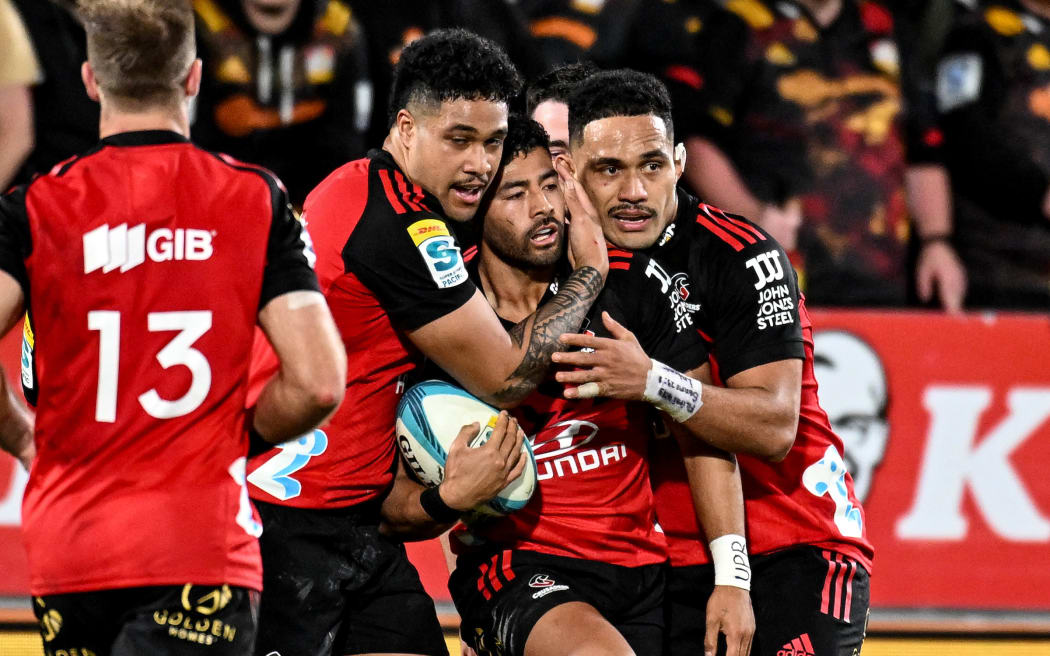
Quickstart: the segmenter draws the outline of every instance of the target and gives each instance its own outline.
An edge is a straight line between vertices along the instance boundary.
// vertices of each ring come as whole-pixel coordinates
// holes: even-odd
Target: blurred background
[[[432,29],[458,25],[501,43],[529,81],[562,64],[580,61],[652,72],[667,84],[675,104],[675,136],[688,150],[684,183],[706,201],[759,222],[789,250],[816,324],[816,363],[822,403],[843,440],[876,550],[867,654],[1050,654],[1050,478],[1043,473],[1050,456],[1050,0],[310,0],[193,0],[205,80],[193,110],[193,138],[199,144],[272,169],[283,179],[297,205],[331,170],[379,145],[387,131],[386,103],[393,69],[404,46]],[[0,188],[23,182],[97,143],[98,107],[86,97],[78,74],[86,43],[69,0],[0,0]],[[24,555],[17,524],[24,474],[9,457],[0,459],[0,655],[43,653],[28,602]],[[446,569],[436,543],[421,543],[410,550],[451,632],[458,622],[445,587]],[[0,342],[0,360],[10,376],[19,369],[20,334]]]

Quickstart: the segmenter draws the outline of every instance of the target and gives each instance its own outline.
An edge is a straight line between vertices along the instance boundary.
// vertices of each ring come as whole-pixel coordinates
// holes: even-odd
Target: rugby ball
[[[475,448],[485,443],[492,433],[499,411],[456,386],[439,380],[430,380],[415,385],[405,392],[397,408],[396,429],[397,442],[407,466],[421,483],[429,487],[438,485],[443,479],[447,453],[462,427],[475,422],[481,426],[481,431],[468,446]],[[529,457],[523,473],[487,502],[474,511],[484,515],[506,515],[525,506],[531,498],[537,483],[537,469],[529,440],[525,439],[521,450]]]

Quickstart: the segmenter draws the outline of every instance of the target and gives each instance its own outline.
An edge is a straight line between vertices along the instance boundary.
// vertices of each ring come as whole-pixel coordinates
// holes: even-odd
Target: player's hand
[[[715,656],[720,633],[725,636],[727,648],[726,656],[748,656],[756,626],[749,591],[737,587],[721,585],[715,587],[708,601],[706,612],[706,628],[704,646],[704,656]]]
[[[961,313],[967,284],[966,272],[959,258],[952,247],[946,242],[938,240],[925,243],[921,248],[916,269],[916,284],[920,301],[927,302],[932,299],[935,289],[944,310],[951,314]]]
[[[478,656],[474,649],[469,646],[465,642],[461,641],[461,656]]]
[[[802,222],[801,203],[797,198],[787,200],[782,206],[771,204],[765,205],[760,215],[756,218],[756,222],[764,229],[787,251],[796,250],[798,232]]]
[[[568,255],[575,269],[589,266],[598,270],[603,277],[607,275],[609,263],[605,240],[601,227],[597,212],[573,175],[572,166],[569,159],[560,155],[554,163],[560,179],[570,218],[568,228]]]
[[[573,371],[560,371],[556,373],[556,381],[572,386],[564,390],[565,397],[571,399],[597,396],[627,400],[641,400],[644,396],[647,375],[652,364],[633,333],[613,319],[607,312],[602,312],[603,323],[613,338],[603,338],[577,333],[565,333],[559,339],[566,347],[578,347],[592,350],[588,351],[557,352],[552,355],[552,362],[578,367]],[[582,389],[582,395],[579,385],[594,384],[598,388]]]
[[[444,479],[439,486],[439,493],[442,499],[449,507],[466,512],[496,496],[503,488],[521,475],[528,459],[522,455],[522,445],[525,437],[517,422],[505,411],[501,411],[487,443],[473,449],[468,444],[480,433],[480,426],[476,422],[462,428],[450,448],[446,462]]]

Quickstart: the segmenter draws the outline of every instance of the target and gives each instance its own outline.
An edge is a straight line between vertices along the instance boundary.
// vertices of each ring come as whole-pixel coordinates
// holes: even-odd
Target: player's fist
[[[522,454],[522,445],[525,437],[516,420],[503,410],[497,420],[491,434],[485,444],[475,448],[468,446],[480,432],[480,424],[474,423],[463,427],[450,447],[445,467],[445,475],[439,487],[439,493],[445,504],[454,509],[465,512],[490,500],[523,472],[527,459]]]

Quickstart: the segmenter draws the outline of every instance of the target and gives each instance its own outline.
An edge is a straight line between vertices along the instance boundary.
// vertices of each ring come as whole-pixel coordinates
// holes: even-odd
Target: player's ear
[[[186,98],[192,98],[198,95],[200,89],[202,77],[202,60],[198,58],[192,62],[186,78],[183,83],[183,90],[186,94]]]
[[[95,102],[99,102],[99,92],[97,83],[93,69],[88,61],[84,61],[81,67],[81,78],[89,98]]]
[[[676,176],[676,180],[681,178],[684,172],[687,156],[687,149],[683,143],[680,142],[675,145],[674,152],[674,163]]]
[[[417,127],[415,117],[407,109],[403,108],[398,111],[395,118],[394,127],[397,131],[401,142],[406,145],[410,145],[415,135]]]

